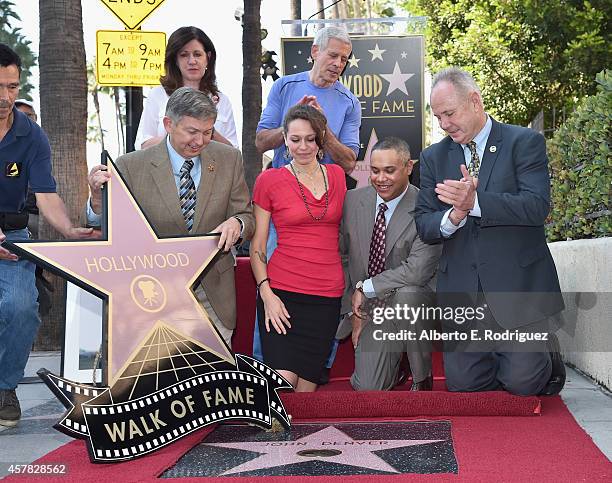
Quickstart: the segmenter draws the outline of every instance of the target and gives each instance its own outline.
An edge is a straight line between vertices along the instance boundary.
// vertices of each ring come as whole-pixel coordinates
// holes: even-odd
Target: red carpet
[[[340,483],[344,480],[369,482],[376,481],[404,481],[515,482],[612,481],[612,464],[594,445],[591,440],[577,424],[559,397],[544,398],[541,417],[517,417],[461,416],[427,418],[431,420],[443,419],[451,421],[454,448],[459,468],[458,474],[374,476],[326,477],[307,478],[303,477],[285,477],[261,478],[267,482],[332,481],[336,480]],[[40,464],[61,463],[67,465],[68,473],[65,477],[46,480],[68,482],[76,481],[125,482],[150,481],[176,462],[181,456],[200,441],[209,432],[207,428],[174,444],[150,456],[131,462],[108,465],[93,465],[89,463],[84,443],[80,441],[70,443],[50,453],[36,462]],[[246,478],[225,477],[196,480],[198,481],[245,482]],[[161,481],[189,482],[190,478],[181,478]],[[9,482],[19,477],[10,477]]]
[[[399,420],[446,420],[451,422],[453,444],[459,469],[458,474],[404,475],[369,475],[330,477],[278,477],[260,478],[268,482],[335,481],[342,483],[346,480],[368,482],[404,481],[515,482],[612,481],[612,464],[595,446],[588,435],[580,428],[559,397],[546,398],[518,397],[502,392],[461,394],[444,392],[443,374],[440,353],[434,355],[435,392],[426,393],[406,393],[407,386],[385,393],[352,391],[347,380],[353,369],[353,352],[351,343],[341,343],[331,375],[332,382],[313,394],[283,394],[283,400],[294,421],[332,422],[356,420],[382,421]],[[215,428],[208,427],[144,458],[124,463],[105,465],[90,464],[84,441],[71,442],[38,460],[38,464],[60,463],[67,465],[68,475],[54,479],[45,477],[45,481],[77,482],[90,481],[120,483],[155,480]],[[237,353],[251,354],[255,307],[255,286],[247,260],[239,259],[236,274],[238,298],[238,325],[232,342]],[[223,477],[202,479],[196,481],[245,482],[253,478]],[[187,483],[190,478],[160,480]],[[20,481],[28,481],[36,479],[29,475]],[[20,477],[7,478],[10,482]]]
[[[407,393],[402,391],[378,392],[374,391],[360,392],[347,390],[345,391],[318,391],[314,393],[291,393],[283,394],[282,399],[288,413],[298,420],[331,419],[361,419],[396,418],[401,419],[419,417],[446,416],[532,416],[540,413],[540,399],[536,397],[524,397],[514,396],[502,391],[483,393],[451,393],[443,391]]]

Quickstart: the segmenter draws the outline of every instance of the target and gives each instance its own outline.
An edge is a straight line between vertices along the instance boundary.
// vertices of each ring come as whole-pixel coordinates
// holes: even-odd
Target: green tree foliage
[[[553,107],[559,108],[572,106],[578,98],[595,93],[594,75],[607,67],[611,54],[611,18],[612,3],[608,0],[407,0],[402,6],[413,14],[428,15],[428,34],[427,39],[428,63],[433,72],[450,65],[462,66],[473,74],[481,87],[487,108],[496,118],[508,122],[525,125],[541,110]]]
[[[20,22],[20,18],[14,11],[14,2],[7,0],[0,0],[0,42],[9,46],[21,57],[22,63],[22,71],[21,80],[20,97],[31,100],[30,93],[34,86],[29,82],[32,67],[36,65],[37,59],[30,46],[32,41],[27,40],[21,32],[21,28],[14,28],[11,23],[16,20]]]
[[[551,222],[547,227],[549,241],[570,239],[612,236],[612,213],[610,209],[610,198],[612,186],[612,87],[612,71],[607,70],[597,75],[597,93],[584,99],[572,115],[555,134],[548,144],[549,157],[553,180]]]

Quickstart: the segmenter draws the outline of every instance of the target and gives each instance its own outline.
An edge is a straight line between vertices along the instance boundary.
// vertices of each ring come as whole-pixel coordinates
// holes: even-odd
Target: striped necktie
[[[471,153],[471,163],[468,167],[468,171],[471,176],[478,179],[479,170],[480,166],[480,159],[477,150],[476,144],[473,140],[466,144]]]
[[[194,165],[193,159],[186,159],[180,171],[180,176],[179,195],[182,213],[183,213],[188,231],[191,232],[193,225],[196,201],[196,190],[194,182],[191,176],[190,172]]]

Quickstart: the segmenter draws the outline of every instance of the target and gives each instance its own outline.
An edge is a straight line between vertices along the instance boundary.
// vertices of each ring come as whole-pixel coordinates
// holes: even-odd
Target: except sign
[[[101,30],[96,33],[97,42],[96,73],[98,84],[112,86],[135,86],[158,85],[160,76],[164,75],[164,63],[166,36],[164,32],[126,31],[109,31]]]
[[[164,0],[101,0],[124,24],[127,29],[134,30],[158,7],[162,4]]]

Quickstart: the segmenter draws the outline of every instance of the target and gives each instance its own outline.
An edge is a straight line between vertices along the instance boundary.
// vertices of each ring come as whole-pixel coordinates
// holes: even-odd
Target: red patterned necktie
[[[385,267],[385,246],[386,234],[385,211],[389,208],[384,202],[379,205],[378,212],[373,231],[370,246],[368,268],[368,274],[370,278],[384,271]]]

